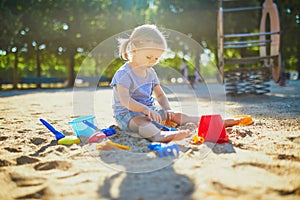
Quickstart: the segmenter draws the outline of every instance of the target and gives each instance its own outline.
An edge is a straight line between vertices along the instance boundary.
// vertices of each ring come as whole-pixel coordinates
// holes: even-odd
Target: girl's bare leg
[[[167,116],[167,120],[173,121],[174,122],[180,125],[183,125],[189,122],[197,124],[199,123],[200,117],[186,115],[186,114],[181,113],[173,111],[167,111],[166,116]]]
[[[168,131],[162,131],[159,129],[145,117],[139,116],[135,116],[137,117],[132,118],[129,123],[129,127],[130,129],[139,133],[139,135],[154,142],[169,142],[175,140],[181,140],[190,135],[190,131],[188,130]]]
[[[224,126],[227,127],[231,127],[239,124],[241,120],[240,119],[228,118],[230,119],[225,119],[224,122]]]
[[[167,120],[170,120],[180,125],[187,124],[185,123],[191,122],[198,125],[200,121],[200,117],[193,116],[189,116],[185,114],[177,112],[169,111],[167,111],[166,116],[167,116]],[[238,125],[240,121],[240,119],[237,119],[232,118],[228,119],[224,119],[224,126],[226,127],[230,127],[236,125]]]
[[[183,139],[191,135],[190,130],[186,129],[187,130],[170,131],[161,131],[159,135],[155,135],[157,136],[159,136],[153,140],[155,140],[155,141],[159,142],[163,142],[178,141]]]

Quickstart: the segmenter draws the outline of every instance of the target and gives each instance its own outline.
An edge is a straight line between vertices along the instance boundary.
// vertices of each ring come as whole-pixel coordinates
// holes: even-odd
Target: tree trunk
[[[201,50],[198,46],[197,49],[195,57],[195,66],[198,71],[200,71],[200,60]]]
[[[298,46],[297,51],[298,61],[297,65],[298,69],[298,80],[300,80],[300,43],[298,40]]]
[[[40,57],[39,50],[36,50],[36,57],[37,71],[37,77],[41,77],[41,66]],[[41,84],[37,84],[37,88],[41,88]]]
[[[98,56],[95,56],[95,60],[94,58],[95,62],[95,74],[97,77],[99,73],[98,69],[100,65],[99,59]]]
[[[18,52],[17,50],[14,54],[14,61],[13,76],[13,89],[18,89],[18,83],[19,79],[18,74]]]
[[[75,79],[74,74],[75,58],[75,53],[70,53],[67,67],[67,77],[68,75],[67,80],[68,80],[67,87],[73,87]]]

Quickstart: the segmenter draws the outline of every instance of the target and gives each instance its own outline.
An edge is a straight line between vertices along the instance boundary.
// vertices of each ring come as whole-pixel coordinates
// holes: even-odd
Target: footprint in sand
[[[300,159],[300,158],[293,155],[281,154],[280,154],[276,157],[281,160],[285,160],[298,161],[299,163]]]
[[[8,147],[4,147],[4,149],[10,152],[15,153],[22,152],[21,148],[16,148]]]
[[[300,136],[296,136],[298,137],[288,137],[286,138],[293,142],[299,144],[300,144]]]
[[[14,164],[13,163],[9,161],[4,159],[0,159],[0,167],[2,167],[13,166]]]
[[[34,169],[40,171],[56,169],[59,169],[65,171],[71,168],[72,166],[72,164],[68,162],[64,161],[48,161],[50,162],[46,162],[40,163],[34,166]]]
[[[8,124],[21,124],[25,122],[21,120],[14,119],[15,121],[8,122]]]
[[[19,157],[16,159],[17,165],[29,164],[34,163],[39,161],[38,159],[27,156],[22,156],[20,157]]]
[[[4,141],[9,138],[7,137],[9,136],[0,136],[0,141]]]
[[[26,174],[25,172],[24,174],[20,172],[13,172],[15,171],[9,172],[10,179],[14,182],[15,182],[18,187],[23,187],[36,186],[41,185],[48,179],[40,176],[37,176],[33,175],[31,170]]]
[[[41,104],[37,103],[34,103],[29,105],[33,106],[41,106]]]
[[[212,196],[219,197],[216,199],[223,199],[225,194],[226,195],[235,196],[242,193],[242,191],[238,190],[239,189],[229,187],[222,183],[217,181],[214,181],[211,183],[212,185],[218,192],[214,192],[210,191],[205,192],[206,195],[208,196]]]
[[[42,115],[44,113],[38,112],[29,113],[33,116]]]
[[[237,168],[236,167],[247,166],[259,168],[267,171],[279,176],[282,176],[284,172],[285,173],[296,173],[296,171],[291,171],[290,168],[289,163],[287,164],[281,163],[283,164],[269,164],[254,162],[241,162],[243,163],[239,163],[232,165],[232,167]]]
[[[34,175],[30,173],[30,175],[25,175],[22,173],[15,172],[11,172],[10,174],[9,172],[10,179],[16,184],[17,188],[13,190],[12,196],[16,199],[40,199],[46,194],[47,186],[46,187],[44,183],[48,180],[46,178],[34,176]]]
[[[20,133],[24,133],[32,131],[31,129],[21,129],[23,130],[19,130],[16,132]]]
[[[272,190],[276,192],[280,195],[283,196],[292,195],[296,194],[298,196],[300,193],[300,187],[298,187],[291,190],[283,189],[277,189],[273,190],[275,189]]]
[[[32,143],[37,146],[46,142],[46,139],[42,138],[35,137],[37,138],[33,138],[29,141]]]
[[[47,187],[46,187],[42,185],[41,186],[29,187],[20,187],[14,192],[13,197],[15,199],[43,199],[47,192]]]

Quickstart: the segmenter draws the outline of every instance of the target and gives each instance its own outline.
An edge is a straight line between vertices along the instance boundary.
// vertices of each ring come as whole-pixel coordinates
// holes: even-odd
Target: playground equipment
[[[256,6],[238,7],[232,8],[228,6],[232,6],[238,0],[219,0],[219,4],[217,24],[218,48],[218,66],[221,76],[222,82],[225,84],[226,94],[240,94],[249,93],[262,94],[270,92],[268,81],[270,81],[272,76],[274,82],[278,83],[280,79],[280,75],[283,69],[280,51],[280,32],[279,16],[277,7],[273,0],[265,0],[262,6]],[[240,33],[228,34],[224,33],[224,17],[225,13],[238,13],[246,11],[252,11],[255,10],[261,10],[261,16],[259,32],[245,33]],[[237,57],[229,57],[225,55],[225,49],[230,49],[241,50]],[[248,19],[242,19],[241,21],[247,26]],[[253,51],[257,51],[258,55],[253,56]],[[227,25],[225,29],[231,29]],[[226,3],[227,7],[223,7]]]

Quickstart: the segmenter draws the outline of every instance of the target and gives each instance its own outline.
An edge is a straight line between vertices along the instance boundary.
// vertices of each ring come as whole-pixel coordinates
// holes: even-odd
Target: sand
[[[300,81],[289,81],[285,87],[272,84],[271,93],[263,95],[254,95],[250,94],[222,99],[221,95],[210,101],[207,95],[201,93],[203,85],[195,85],[200,92],[194,97],[191,88],[184,86],[169,86],[173,92],[168,92],[171,104],[175,109],[182,110],[189,114],[205,114],[220,113],[223,118],[238,115],[251,115],[254,121],[253,125],[245,126],[236,126],[226,131],[231,142],[219,144],[208,142],[200,145],[192,145],[190,137],[177,143],[180,148],[179,155],[160,158],[146,147],[150,142],[133,134],[118,130],[115,136],[110,140],[133,147],[132,151],[112,150],[95,150],[95,146],[85,144],[66,146],[57,144],[55,137],[40,123],[39,118],[45,119],[66,135],[74,135],[72,127],[67,123],[85,113],[95,114],[95,123],[98,127],[105,128],[116,124],[112,116],[111,105],[112,90],[108,88],[101,88],[96,91],[91,91],[95,100],[94,105],[88,104],[86,109],[77,110],[73,89],[59,89],[8,91],[0,91],[0,199],[140,199],[255,199],[300,199]],[[194,135],[197,131],[197,126],[190,123],[187,127],[191,129]]]

